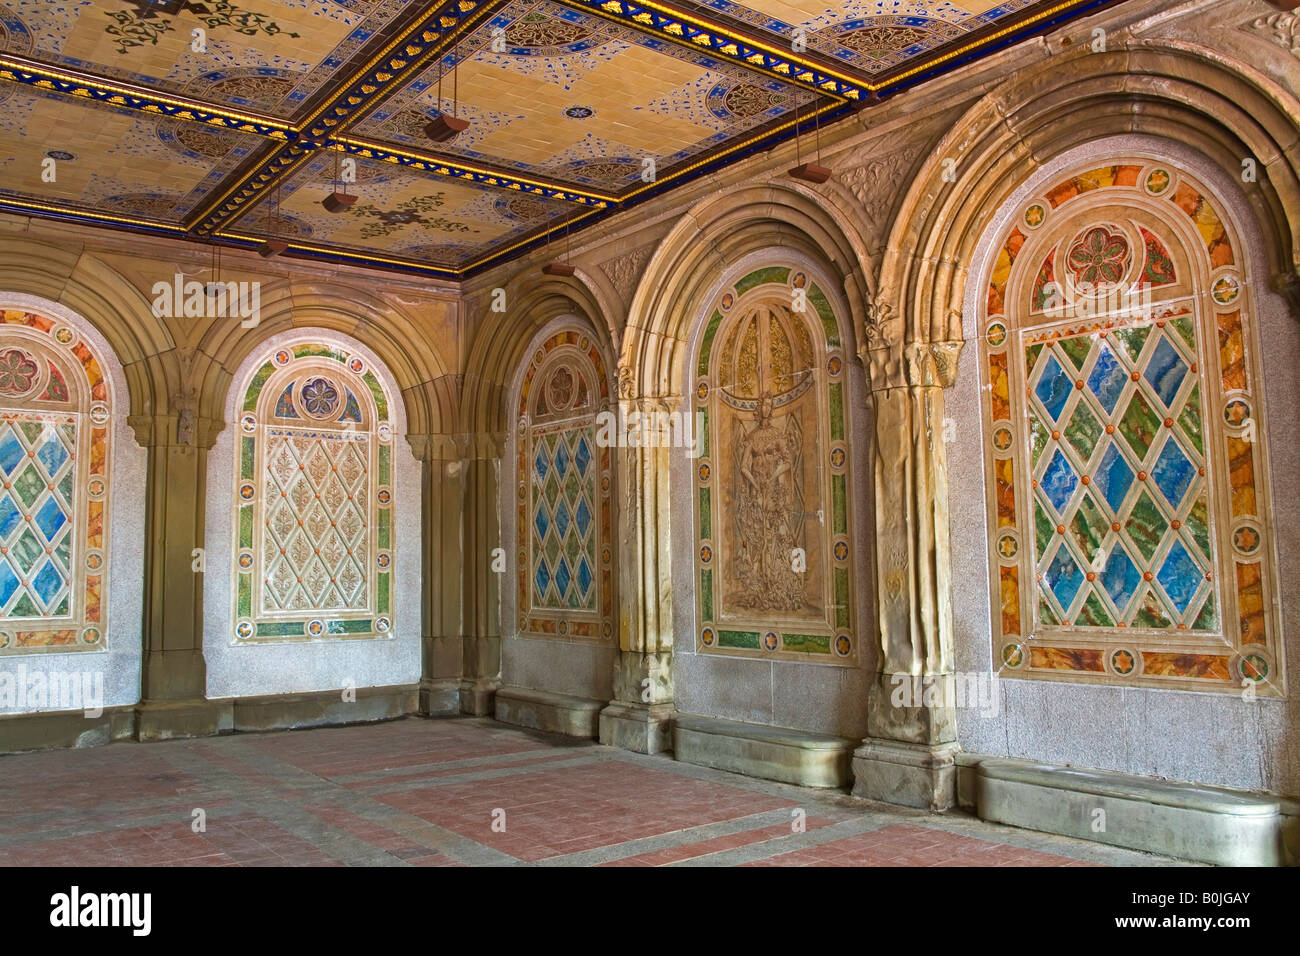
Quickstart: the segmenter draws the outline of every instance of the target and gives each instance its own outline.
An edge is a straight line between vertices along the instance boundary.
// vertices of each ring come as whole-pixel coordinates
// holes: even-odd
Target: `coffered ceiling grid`
[[[10,171],[0,190],[0,209],[234,245],[284,238],[293,254],[460,279],[750,154],[848,114],[926,78],[1117,0],[849,0],[832,9],[811,0],[709,0],[691,5],[644,0],[250,0],[247,8],[230,0],[0,0],[0,136],[9,146],[0,161]],[[436,146],[422,136],[422,128],[451,97],[454,77],[468,131]],[[358,201],[342,216],[320,209],[342,156],[356,162]],[[40,175],[44,157],[58,159],[58,183],[46,183]],[[641,178],[647,157],[657,166],[649,182]]]

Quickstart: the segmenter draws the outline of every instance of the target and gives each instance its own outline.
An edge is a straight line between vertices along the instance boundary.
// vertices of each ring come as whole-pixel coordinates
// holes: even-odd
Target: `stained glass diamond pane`
[[[535,575],[535,583],[540,594],[545,595],[550,582],[550,574],[549,570],[544,562],[539,562]]]
[[[7,493],[0,496],[0,539],[7,539],[16,526],[21,522],[22,514]]]
[[[1060,449],[1056,449],[1043,474],[1040,487],[1059,515],[1078,485],[1079,481],[1074,469]]]
[[[25,451],[15,435],[11,426],[7,426],[4,431],[3,438],[0,438],[0,467],[6,475],[11,474],[16,466],[25,458]]]
[[[69,455],[59,438],[57,433],[52,428],[48,434],[47,439],[40,447],[37,453],[37,458],[45,468],[47,473],[51,478],[55,477],[63,466],[69,459]]]
[[[579,535],[585,538],[591,521],[591,514],[584,497],[579,504],[574,516],[576,522]]]
[[[47,560],[41,569],[32,580],[32,587],[44,603],[48,606],[56,595],[62,590],[64,579],[52,561]]]
[[[1135,477],[1135,473],[1114,444],[1109,443],[1092,480],[1113,512],[1119,511]]]
[[[67,523],[67,519],[62,509],[52,495],[48,496],[42,506],[35,515],[35,522],[44,534],[47,541],[53,541],[61,528]]]
[[[566,559],[561,557],[555,573],[555,581],[558,591],[562,596],[566,594],[572,581],[572,576]]]
[[[1162,336],[1153,352],[1143,375],[1166,407],[1170,408],[1190,368],[1166,338]]]
[[[1115,547],[1107,557],[1106,562],[1099,576],[1101,582],[1107,593],[1122,615],[1131,602],[1136,591],[1142,580],[1142,574],[1122,547]]]
[[[1065,436],[1081,461],[1086,462],[1090,460],[1095,449],[1097,440],[1103,432],[1103,427],[1085,403],[1080,402],[1076,407],[1064,432]]]
[[[585,477],[587,469],[591,460],[591,456],[589,447],[585,437],[581,437],[579,441],[574,457],[574,462],[578,469],[580,476]]]
[[[1160,423],[1160,419],[1140,392],[1135,392],[1119,425],[1119,430],[1140,462],[1144,460],[1156,436]]]
[[[1055,355],[1049,355],[1042,374],[1034,391],[1053,421],[1058,421],[1061,413],[1068,399],[1073,386],[1072,382]]]
[[[534,519],[534,524],[539,537],[544,538],[549,527],[550,523],[546,513],[544,503],[538,503]]]
[[[563,478],[567,471],[570,463],[570,456],[566,444],[562,441],[557,450],[555,456],[555,466],[560,477]]]
[[[556,503],[554,518],[557,532],[562,539],[566,534],[571,521],[568,508],[562,500]]]
[[[539,480],[544,479],[549,468],[549,458],[544,447],[539,444],[534,462],[534,466],[536,475]]]
[[[1109,346],[1103,343],[1096,362],[1087,380],[1087,386],[1105,410],[1108,415],[1112,415],[1122,395],[1129,378]]]
[[[6,606],[18,587],[20,580],[7,562],[0,560],[0,607]]]
[[[1172,436],[1167,439],[1152,468],[1152,476],[1158,488],[1175,508],[1180,506],[1196,474],[1196,468],[1189,460]]]
[[[1063,609],[1067,612],[1073,603],[1085,578],[1077,563],[1071,555],[1067,547],[1061,546],[1044,573],[1044,581],[1055,596]]]
[[[1200,586],[1204,576],[1203,572],[1180,541],[1175,541],[1156,576],[1161,586],[1180,614],[1185,613]]]
[[[588,564],[584,556],[579,563],[577,580],[581,594],[585,597],[590,589],[593,578]]]

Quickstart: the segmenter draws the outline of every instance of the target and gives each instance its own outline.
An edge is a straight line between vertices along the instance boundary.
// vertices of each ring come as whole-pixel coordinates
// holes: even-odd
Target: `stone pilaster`
[[[900,362],[871,361],[875,431],[874,462],[878,668],[868,696],[868,736],[853,758],[856,796],[940,811],[956,804],[956,720],[952,694],[954,663],[949,546],[949,521],[943,389],[954,381],[959,342],[907,346]],[[868,358],[887,358],[887,349]]]
[[[615,450],[618,503],[617,513],[618,637],[619,645],[614,674],[614,698],[600,715],[600,742],[644,753],[659,753],[671,748],[669,735],[673,704],[672,653],[672,569],[670,539],[670,435],[655,428],[648,435],[643,427],[634,433],[648,439],[633,446],[620,444]],[[620,397],[619,412],[629,429],[678,410],[680,396]]]
[[[447,558],[461,552],[463,488],[461,456],[456,442],[446,435],[425,435],[417,439],[412,435],[412,447],[421,463],[422,477],[422,579],[425,583],[422,597],[421,676],[419,696],[419,712],[427,716],[449,716],[459,713],[459,688],[462,669],[460,623],[460,563]]]
[[[234,727],[230,702],[206,700],[206,666],[203,650],[203,565],[207,456],[222,423],[196,417],[192,399],[181,396],[175,415],[131,416],[129,422],[149,456],[147,487],[144,599],[144,646],[141,699],[136,708],[136,735],[141,741],[213,734]]]

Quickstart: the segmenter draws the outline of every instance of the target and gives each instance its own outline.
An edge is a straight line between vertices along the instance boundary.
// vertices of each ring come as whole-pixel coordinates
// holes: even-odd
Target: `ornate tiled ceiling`
[[[831,8],[813,0],[703,0],[697,3],[610,0],[0,0],[0,209],[239,245],[280,237],[294,254],[461,278],[793,135],[795,128],[832,122],[876,100],[1113,0],[849,0]],[[333,215],[320,206],[347,159],[355,163],[354,205]],[[422,130],[441,110],[470,121],[468,130],[436,144]]]

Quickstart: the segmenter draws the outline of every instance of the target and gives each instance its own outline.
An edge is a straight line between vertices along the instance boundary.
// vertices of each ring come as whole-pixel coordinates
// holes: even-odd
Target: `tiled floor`
[[[1146,865],[1170,861],[1084,842],[991,825],[961,814],[932,815],[858,801],[844,794],[795,788],[528,731],[481,719],[423,720],[415,718],[377,725],[71,750],[0,757],[0,865],[514,865],[1015,866]]]

